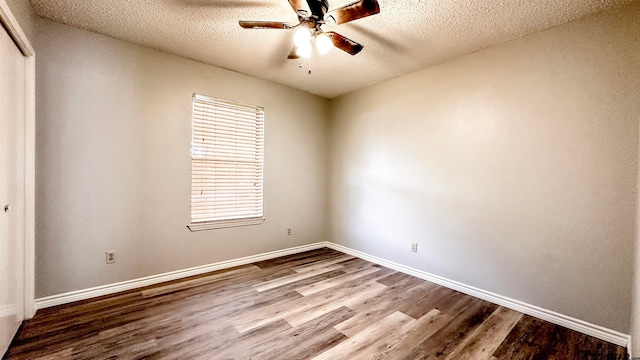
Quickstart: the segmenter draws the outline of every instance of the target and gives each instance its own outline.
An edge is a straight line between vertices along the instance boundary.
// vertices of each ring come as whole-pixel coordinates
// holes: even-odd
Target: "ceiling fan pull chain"
[[[312,72],[311,69],[311,60],[312,56],[309,56],[309,68],[308,73],[310,76]]]

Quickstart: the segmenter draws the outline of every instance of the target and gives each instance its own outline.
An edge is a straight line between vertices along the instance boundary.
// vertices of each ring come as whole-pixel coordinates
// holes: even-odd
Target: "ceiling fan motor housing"
[[[307,0],[307,2],[311,11],[312,15],[316,16],[317,18],[321,20],[324,18],[324,14],[328,11],[329,6],[328,4],[328,0]]]

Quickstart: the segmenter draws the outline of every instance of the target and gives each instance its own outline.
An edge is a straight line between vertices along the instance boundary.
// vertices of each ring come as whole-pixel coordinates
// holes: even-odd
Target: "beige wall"
[[[637,4],[574,22],[373,86],[339,98],[333,104],[331,141],[331,220],[330,239],[337,243],[460,282],[626,333],[629,333],[638,155],[638,116],[640,112],[640,8]],[[418,253],[410,253],[412,242],[418,243]]]
[[[61,293],[326,240],[327,100],[303,92],[45,20],[39,20],[37,32],[37,135],[36,298]],[[192,233],[186,228],[190,215],[190,121],[191,97],[193,92],[265,106],[265,223],[261,225]],[[104,259],[105,250],[116,250],[117,264],[106,265]],[[293,235],[286,236],[286,228],[293,228]]]

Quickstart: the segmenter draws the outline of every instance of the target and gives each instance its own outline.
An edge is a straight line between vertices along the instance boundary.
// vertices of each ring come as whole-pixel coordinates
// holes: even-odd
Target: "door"
[[[25,178],[25,59],[6,31],[0,25],[0,356],[4,354],[24,317],[24,266]]]

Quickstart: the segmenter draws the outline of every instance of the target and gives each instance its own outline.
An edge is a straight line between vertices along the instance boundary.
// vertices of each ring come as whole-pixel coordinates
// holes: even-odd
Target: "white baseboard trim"
[[[238,266],[279,257],[327,247],[327,242],[319,242],[311,244],[280,250],[205,265],[165,273],[91,288],[40,298],[35,300],[35,306],[36,310],[65,304],[73,302],[116,293],[165,282]]]
[[[367,254],[332,242],[328,242],[327,247],[413,276],[438,284],[443,286],[490,302],[547,321],[614,344],[627,347],[629,352],[630,343],[631,339],[630,335],[625,334],[597,325],[533,305],[529,304],[455,281],[423,271]]]
[[[11,304],[7,305],[4,305],[0,306],[0,319],[4,319],[9,318],[13,319],[11,321],[20,315],[17,304]]]

